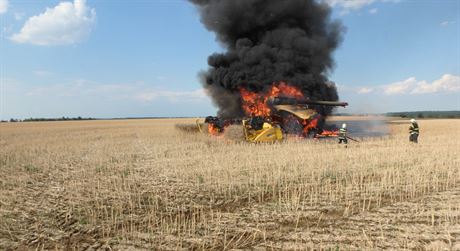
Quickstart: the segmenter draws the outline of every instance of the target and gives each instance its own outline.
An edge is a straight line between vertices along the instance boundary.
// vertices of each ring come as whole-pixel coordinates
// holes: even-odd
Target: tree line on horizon
[[[386,113],[386,116],[391,117],[412,118],[417,118],[421,119],[426,118],[460,118],[460,111],[415,111],[413,112],[392,112]]]
[[[20,119],[11,118],[10,120],[1,120],[1,122],[32,122],[51,121],[70,121],[89,120],[95,120],[95,118],[90,118],[92,117],[85,118],[80,116],[76,117],[68,117],[62,116],[64,117],[56,118],[27,118],[22,120]]]
[[[389,117],[414,118],[422,119],[425,118],[460,118],[460,111],[413,111],[411,112],[391,112],[380,114]],[[8,120],[1,120],[0,122],[4,123],[9,122],[33,122],[56,121],[74,121],[91,120],[95,120],[98,118],[87,117],[87,118],[79,116],[77,117],[66,117],[64,116],[59,118],[27,118],[23,120],[19,119],[12,118]],[[375,114],[356,114],[340,113],[336,113],[335,116],[340,116],[363,115],[377,115]],[[160,118],[159,117],[141,117],[145,119],[152,118],[150,119],[156,118]],[[172,118],[185,118],[183,117],[169,117]],[[134,118],[123,118],[126,119],[135,119]],[[166,118],[166,117],[160,117],[162,118]]]

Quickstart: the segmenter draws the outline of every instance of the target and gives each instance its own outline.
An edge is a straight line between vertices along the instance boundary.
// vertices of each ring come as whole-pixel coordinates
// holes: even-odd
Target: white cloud
[[[331,6],[334,7],[339,7],[343,9],[341,13],[344,14],[348,13],[351,10],[358,10],[365,6],[371,5],[372,4],[376,2],[392,2],[397,3],[395,2],[400,2],[400,0],[322,0]],[[369,12],[372,13],[376,13],[378,9],[373,9]],[[376,12],[371,12],[374,11]]]
[[[74,80],[66,84],[52,84],[37,86],[31,89],[27,89],[26,96],[61,97],[96,97],[104,99],[121,100],[132,100],[140,102],[149,102],[159,100],[163,100],[171,102],[176,102],[183,101],[187,102],[194,101],[207,100],[207,96],[203,88],[189,91],[184,91],[170,90],[154,86],[144,84],[143,82],[129,83],[115,83],[111,84],[103,83],[81,79],[78,80]],[[45,74],[53,74],[48,72],[37,71],[34,73]]]
[[[43,77],[47,77],[53,75],[53,73],[48,71],[42,70],[37,70],[33,72],[36,76]]]
[[[59,97],[86,97],[91,96],[108,98],[117,99],[127,99],[135,93],[139,87],[135,84],[102,84],[97,82],[81,79],[73,80],[67,83],[59,84],[49,84],[39,85],[29,89],[25,94],[27,96],[43,96],[48,97],[52,96]],[[43,74],[39,70],[36,74]]]
[[[444,21],[440,23],[440,27],[441,26],[445,27],[450,25],[453,24],[457,23],[454,21],[453,21]]]
[[[378,10],[377,8],[373,8],[369,10],[369,13],[371,14],[375,14],[379,11]]]
[[[10,37],[11,40],[18,43],[28,43],[36,45],[60,45],[73,44],[82,41],[88,37],[96,21],[96,13],[95,9],[89,8],[86,4],[86,0],[75,0],[73,3],[69,2],[62,2],[53,8],[47,8],[45,12],[36,16],[30,17],[26,22],[19,33],[15,34]]]
[[[435,93],[440,92],[459,92],[460,90],[460,76],[456,76],[449,74],[445,74],[439,79],[432,82],[431,84],[424,81],[419,82],[416,86],[411,92],[411,93],[416,94]]]
[[[417,81],[415,77],[411,77],[407,79],[402,81],[389,84],[382,87],[385,94],[390,95],[400,94],[404,94],[408,92],[414,87],[417,82]]]
[[[8,10],[8,4],[9,6],[8,0],[0,0],[0,15],[6,13]]]
[[[204,90],[202,89],[196,89],[198,90],[188,91],[171,91],[157,90],[153,90],[148,92],[144,92],[138,95],[137,95],[136,99],[148,102],[148,101],[152,101],[159,98],[166,98],[171,101],[176,101],[186,99],[193,100],[197,100],[201,99],[206,98],[206,94]]]
[[[383,92],[388,95],[409,94],[421,94],[440,93],[442,92],[447,93],[451,93],[460,92],[460,77],[449,74],[444,74],[441,78],[430,83],[424,80],[420,82],[413,77],[407,79],[403,81],[397,82],[387,85],[382,86]]]
[[[371,88],[365,87],[361,87],[363,88],[359,88],[357,91],[358,94],[367,94],[373,91],[373,89]]]
[[[14,15],[15,20],[19,21],[23,19],[25,15],[25,13],[19,12],[15,12]]]
[[[354,10],[362,8],[362,7],[373,3],[375,0],[331,0],[326,0],[324,1],[333,7],[338,6],[339,6],[345,9],[352,9]]]

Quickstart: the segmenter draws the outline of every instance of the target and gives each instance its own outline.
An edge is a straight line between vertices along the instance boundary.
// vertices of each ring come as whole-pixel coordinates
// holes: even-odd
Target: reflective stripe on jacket
[[[343,128],[342,127],[339,131],[339,139],[345,139],[346,137],[347,129]]]
[[[409,129],[410,134],[419,134],[419,129],[418,124],[414,123],[416,124],[412,124]]]

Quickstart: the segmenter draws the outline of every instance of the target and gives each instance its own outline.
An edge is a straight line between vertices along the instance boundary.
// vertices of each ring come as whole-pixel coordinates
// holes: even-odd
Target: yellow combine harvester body
[[[278,125],[274,125],[270,123],[266,122],[264,122],[262,128],[258,130],[253,129],[249,124],[247,120],[243,120],[243,128],[246,141],[255,143],[258,142],[269,143],[283,140],[283,134],[281,129]]]

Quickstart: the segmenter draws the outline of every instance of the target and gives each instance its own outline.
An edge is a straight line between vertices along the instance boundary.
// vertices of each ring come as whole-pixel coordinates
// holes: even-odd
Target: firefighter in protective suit
[[[346,146],[348,142],[347,137],[347,126],[344,122],[339,130],[338,139],[338,144],[340,144],[344,143],[345,145]]]
[[[418,143],[419,129],[419,127],[415,119],[411,119],[411,126],[409,128],[410,137],[409,138],[410,142],[417,143]]]

